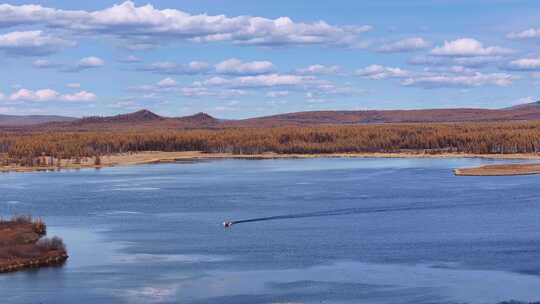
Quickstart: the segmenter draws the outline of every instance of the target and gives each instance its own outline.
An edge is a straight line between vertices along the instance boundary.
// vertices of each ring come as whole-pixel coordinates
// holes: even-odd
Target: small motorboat
[[[232,226],[233,224],[233,222],[229,221],[225,221],[224,223],[223,221],[223,226],[226,228],[228,228]]]

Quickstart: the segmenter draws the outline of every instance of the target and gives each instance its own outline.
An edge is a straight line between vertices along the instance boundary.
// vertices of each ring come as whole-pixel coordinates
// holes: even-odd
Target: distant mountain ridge
[[[508,108],[506,109],[518,109],[529,108],[533,108],[540,107],[540,101],[536,101],[534,102],[528,103],[516,105]]]
[[[99,116],[87,117],[79,119],[59,116],[14,116],[0,115],[0,126],[26,127],[31,128],[35,127],[66,130],[88,130],[112,128],[154,128],[177,129],[209,128],[293,126],[335,124],[339,125],[356,124],[391,123],[424,123],[465,122],[510,121],[540,120],[540,101],[501,109],[461,108],[449,109],[388,110],[344,111],[314,111],[290,113],[236,120],[226,120],[218,119],[206,113],[198,113],[193,115],[181,117],[164,117],[145,109],[130,113],[103,117]]]
[[[0,126],[24,126],[37,125],[52,122],[68,122],[77,120],[77,118],[71,117],[52,115],[26,115],[22,116],[14,115],[8,115],[0,114]]]

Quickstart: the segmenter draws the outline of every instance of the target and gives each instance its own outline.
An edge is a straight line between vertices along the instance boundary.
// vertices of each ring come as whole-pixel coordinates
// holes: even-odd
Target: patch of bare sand
[[[502,176],[525,175],[540,174],[540,164],[502,164],[498,165],[487,165],[478,167],[470,168],[460,168],[454,170],[455,175],[462,176]]]

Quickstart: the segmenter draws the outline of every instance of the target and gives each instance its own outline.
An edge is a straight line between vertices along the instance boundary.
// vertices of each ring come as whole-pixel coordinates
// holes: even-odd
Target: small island
[[[0,220],[0,273],[4,273],[18,271],[23,269],[62,265],[66,261],[68,257],[65,245],[59,237],[45,238],[46,232],[46,226],[43,221],[27,216],[19,216],[8,220]]]
[[[525,175],[540,174],[540,164],[536,163],[530,164],[508,164],[486,165],[477,167],[469,168],[460,168],[454,170],[455,175],[462,176],[502,176]]]

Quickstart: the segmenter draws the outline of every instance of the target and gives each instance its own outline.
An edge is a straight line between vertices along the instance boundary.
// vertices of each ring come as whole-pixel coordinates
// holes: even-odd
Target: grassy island
[[[59,237],[45,238],[46,232],[46,227],[45,223],[38,219],[34,219],[27,216],[20,216],[7,220],[0,220],[0,273],[12,272],[24,269],[41,267],[62,265],[68,258],[67,252],[63,242]]]

